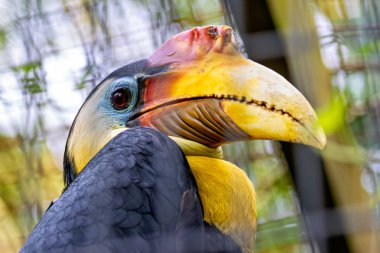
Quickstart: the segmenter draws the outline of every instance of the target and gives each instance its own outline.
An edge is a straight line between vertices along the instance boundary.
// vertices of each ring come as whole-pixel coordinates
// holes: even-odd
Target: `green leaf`
[[[75,88],[78,90],[84,89],[86,86],[87,79],[91,74],[94,68],[94,65],[90,65],[85,68],[85,71],[79,82],[75,85]]]
[[[302,231],[302,226],[300,223],[301,217],[297,215],[293,216],[290,216],[282,219],[274,220],[262,224],[258,224],[257,231],[255,246],[255,252],[259,252],[275,248],[279,248],[291,245],[296,245],[301,243],[306,240],[306,235]]]
[[[30,83],[32,84],[25,84],[23,87],[28,93],[33,94],[44,92],[45,90],[41,88],[41,87],[38,83],[34,82]]]
[[[29,62],[25,64],[19,65],[21,66],[12,67],[13,71],[21,73],[27,74],[33,70],[40,68],[42,64],[41,63],[40,61],[35,61],[37,62]]]
[[[342,128],[345,124],[346,120],[346,116],[347,106],[343,98],[340,93],[336,93],[330,102],[325,108],[318,110],[317,114],[318,114],[319,121],[326,134],[331,134],[336,132]]]
[[[371,55],[376,55],[378,54],[378,50],[380,47],[380,39],[376,39],[378,40],[372,40],[366,43],[357,49],[357,51],[361,54],[366,56]]]
[[[7,41],[7,34],[5,30],[6,29],[0,28],[0,49],[2,49],[6,47]]]

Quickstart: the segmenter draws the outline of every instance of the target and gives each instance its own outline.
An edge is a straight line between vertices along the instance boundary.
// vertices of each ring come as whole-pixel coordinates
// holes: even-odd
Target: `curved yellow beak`
[[[236,40],[230,27],[224,26],[212,26],[191,29],[174,37],[149,58],[151,66],[167,64],[166,71],[149,77],[145,81],[140,104],[135,119],[141,125],[153,127],[169,135],[183,138],[198,142],[211,147],[215,147],[227,142],[255,139],[267,139],[287,141],[301,143],[320,148],[325,147],[326,139],[323,131],[318,124],[316,115],[311,106],[298,90],[280,75],[269,69],[259,64],[244,58],[237,48]]]

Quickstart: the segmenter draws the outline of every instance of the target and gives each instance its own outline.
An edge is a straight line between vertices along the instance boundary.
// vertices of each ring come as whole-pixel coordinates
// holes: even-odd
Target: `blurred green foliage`
[[[0,28],[0,50],[4,48],[6,45],[7,41],[7,37],[6,30],[1,27]]]
[[[345,101],[341,94],[337,92],[338,93],[334,93],[334,96],[327,106],[318,110],[318,117],[320,121],[320,123],[324,130],[326,134],[332,134],[338,131],[343,128],[346,124],[346,116],[347,106]]]
[[[20,80],[22,84],[23,89],[30,94],[34,94],[39,93],[46,91],[41,86],[42,81],[37,71],[42,67],[42,65],[41,61],[37,61],[39,62],[31,62],[15,67],[12,68],[15,73],[20,76]]]

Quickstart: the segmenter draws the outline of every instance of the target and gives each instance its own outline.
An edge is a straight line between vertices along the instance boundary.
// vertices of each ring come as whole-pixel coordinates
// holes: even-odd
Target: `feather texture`
[[[214,228],[210,230],[210,226],[204,223],[201,204],[198,197],[196,184],[187,162],[180,148],[170,138],[159,132],[148,128],[137,127],[128,130],[118,135],[111,141],[94,157],[60,197],[47,211],[38,225],[34,229],[21,252],[175,252],[230,252],[222,249],[230,249],[231,246],[239,252],[239,248],[230,237],[224,235]]]

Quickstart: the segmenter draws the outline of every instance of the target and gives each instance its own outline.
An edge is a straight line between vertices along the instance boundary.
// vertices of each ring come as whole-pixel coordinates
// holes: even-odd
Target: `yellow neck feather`
[[[233,164],[224,160],[202,156],[186,156],[196,180],[200,196],[204,210],[204,220],[213,225],[226,234],[231,236],[242,248],[244,252],[252,252],[256,227],[256,198],[254,188],[252,183],[247,176],[245,172]]]
[[[246,173],[235,165],[227,161],[223,160],[223,153],[221,148],[211,148],[189,140],[170,136],[181,148],[186,156],[197,183],[200,197],[202,201],[204,212],[204,220],[219,229],[225,234],[230,235],[242,248],[244,253],[252,252],[256,228],[256,197],[254,188],[251,180],[247,177]]]

